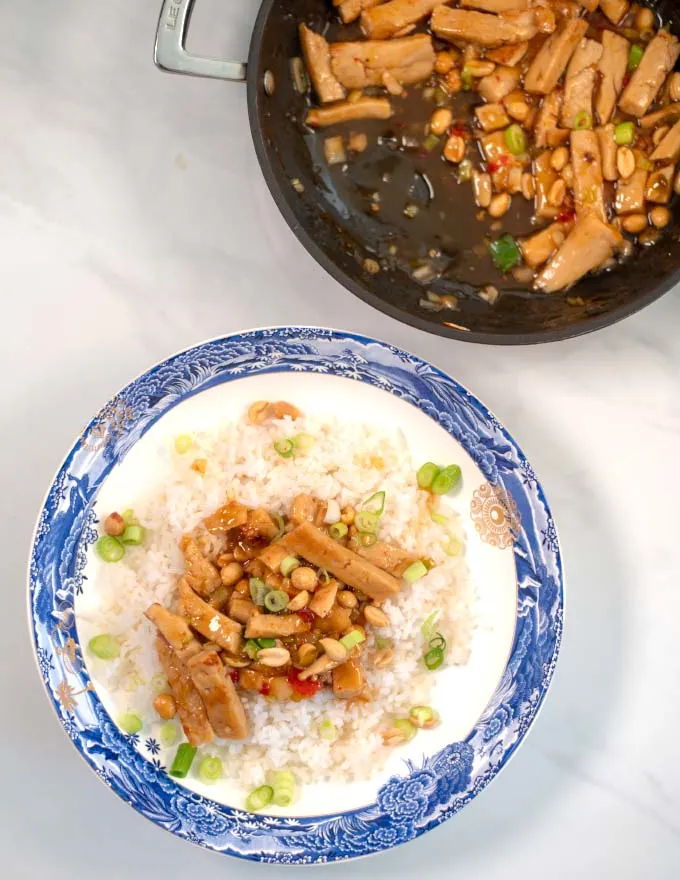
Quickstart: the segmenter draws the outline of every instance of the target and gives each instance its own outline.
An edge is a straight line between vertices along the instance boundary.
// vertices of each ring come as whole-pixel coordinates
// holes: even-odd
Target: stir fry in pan
[[[410,155],[416,167],[429,168],[434,158],[451,186],[466,188],[479,225],[478,259],[516,285],[548,294],[567,289],[586,275],[612,269],[640,248],[656,244],[671,221],[670,201],[680,190],[676,164],[680,154],[680,73],[673,72],[680,53],[680,43],[649,8],[619,0],[475,0],[447,3],[435,0],[334,0],[340,23],[332,32],[347,39],[328,39],[304,23],[299,26],[303,61],[294,58],[292,68],[295,87],[313,98],[304,122],[322,139],[325,162],[345,172],[372,150],[389,147]],[[412,276],[425,285],[445,276],[454,262],[435,248],[425,260],[411,261]],[[379,188],[367,196],[366,211],[380,218],[384,200]],[[403,217],[412,219],[429,207],[403,195]],[[441,212],[437,220],[453,232],[467,220]],[[363,264],[367,272],[379,273],[387,265],[378,252]],[[433,308],[454,307],[435,295],[423,302]],[[422,118],[414,124],[411,110],[415,97],[422,108]],[[499,292],[490,285],[483,296],[492,303]],[[390,129],[376,136],[372,124],[377,120]],[[391,185],[388,172],[380,182]]]

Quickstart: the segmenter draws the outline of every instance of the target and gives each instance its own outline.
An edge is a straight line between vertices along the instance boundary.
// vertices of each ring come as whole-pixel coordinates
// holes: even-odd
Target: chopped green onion
[[[377,541],[377,535],[370,533],[361,533],[359,537],[359,541],[362,547],[369,547],[374,545]]]
[[[210,785],[214,784],[223,776],[223,768],[222,761],[217,757],[211,756],[207,756],[202,759],[198,771],[198,776],[201,782]]]
[[[94,637],[88,642],[88,651],[100,659],[109,660],[118,658],[120,653],[120,647],[119,642],[110,635],[106,634],[102,634]]]
[[[409,714],[409,718],[411,722],[415,727],[423,729],[430,729],[436,726],[439,722],[439,717],[437,712],[429,706],[418,706],[411,708]]]
[[[433,151],[439,145],[440,141],[439,137],[431,133],[428,134],[423,143],[423,147],[428,153]]]
[[[319,734],[322,739],[329,741],[334,741],[337,737],[337,728],[330,720],[326,719],[319,726]]]
[[[489,244],[489,249],[492,260],[496,267],[503,272],[507,272],[514,267],[521,261],[522,257],[521,251],[516,241],[511,235],[508,234]]]
[[[326,569],[322,568],[323,569],[319,569],[318,574],[319,579],[325,584],[327,584],[330,582],[331,578],[329,574]]]
[[[257,641],[252,639],[248,639],[244,647],[244,652],[251,660],[255,660],[260,649]]]
[[[337,522],[339,523],[332,524],[329,529],[329,536],[335,540],[339,540],[348,534],[348,525],[342,522]]]
[[[521,126],[515,123],[509,126],[504,133],[505,142],[509,150],[513,155],[518,156],[526,152],[527,148],[527,138]]]
[[[429,644],[429,648],[434,649],[439,649],[443,651],[446,649],[446,642],[445,638],[438,631],[430,640]]]
[[[161,673],[157,673],[151,678],[151,682],[152,689],[156,692],[161,692],[167,689],[168,685],[167,679],[165,675]]]
[[[440,470],[440,468],[435,464],[431,462],[428,462],[419,468],[416,475],[418,486],[422,489],[429,489]]]
[[[123,512],[122,516],[125,526],[139,524],[133,509],[127,509]]]
[[[269,589],[265,583],[259,578],[249,578],[249,588],[252,601],[255,605],[262,606],[266,595],[269,591]]]
[[[636,44],[633,44],[630,49],[628,59],[628,71],[631,72],[638,68],[645,52],[644,48]]]
[[[308,452],[313,446],[315,442],[315,438],[311,435],[306,433],[302,433],[295,436],[291,439],[296,450],[303,452]]]
[[[416,736],[417,730],[409,719],[401,718],[395,720],[392,726],[401,732],[405,737],[405,742],[411,741]]]
[[[432,521],[439,525],[443,526],[449,523],[449,518],[441,514],[436,512],[432,512],[431,517]]]
[[[462,473],[461,468],[457,465],[449,465],[440,472],[435,479],[432,485],[432,493],[439,495],[446,494],[458,484],[462,477]]]
[[[373,494],[362,506],[362,511],[367,511],[375,514],[380,517],[384,513],[386,493],[384,491],[380,491]]]
[[[380,521],[380,514],[373,512],[362,510],[356,514],[354,523],[359,532],[373,534],[376,532]]]
[[[388,648],[392,648],[394,643],[392,639],[380,636],[376,636],[375,640],[376,648],[379,650],[383,650]]]
[[[126,713],[119,718],[118,725],[124,733],[132,735],[139,733],[142,729],[143,725],[142,721],[139,716],[133,713]]]
[[[434,99],[435,105],[439,107],[444,106],[449,103],[449,96],[445,90],[441,88],[436,88],[434,92]]]
[[[426,575],[428,570],[425,564],[420,559],[410,565],[403,573],[403,578],[410,584],[412,584]]]
[[[432,648],[424,656],[424,662],[429,671],[434,671],[442,665],[444,658],[444,653],[442,649],[438,648]]]
[[[187,453],[190,449],[192,445],[192,439],[190,435],[186,434],[181,434],[176,437],[174,443],[175,450],[179,455]]]
[[[163,746],[167,748],[174,744],[177,738],[178,731],[176,725],[172,722],[168,721],[161,726],[159,733],[159,737]]]
[[[134,524],[127,525],[121,537],[123,544],[137,546],[141,545],[143,543],[145,536],[145,531],[144,527]]]
[[[339,641],[348,652],[352,651],[355,647],[366,640],[366,636],[359,630],[352,630],[340,639]]]
[[[285,528],[285,523],[284,519],[282,515],[278,513],[272,513],[271,515],[277,525],[278,531],[272,540],[276,540],[280,538],[284,534]]]
[[[593,126],[593,120],[591,115],[585,111],[580,111],[574,118],[574,130],[590,130]]]
[[[635,128],[635,124],[631,121],[618,124],[615,128],[615,133],[614,137],[615,141],[618,146],[624,146],[633,144],[636,135]]]
[[[460,555],[462,548],[461,542],[453,535],[449,535],[448,540],[442,544],[442,548],[446,555],[453,557]]]
[[[97,553],[104,562],[113,563],[120,561],[125,554],[125,548],[121,540],[112,536],[106,535],[99,538],[95,545]]]
[[[260,649],[265,649],[272,648],[276,647],[276,640],[272,638],[261,638],[256,640],[257,644]]]
[[[421,561],[422,561],[426,568],[428,572],[435,568],[436,564],[431,557],[423,557]]]
[[[280,565],[280,569],[281,573],[284,577],[289,577],[295,569],[299,567],[300,563],[298,559],[294,556],[288,556],[283,559]]]
[[[245,804],[246,809],[251,812],[257,812],[270,804],[274,794],[273,788],[268,785],[263,785],[251,792],[246,799]]]
[[[179,778],[185,778],[189,771],[197,751],[196,747],[191,746],[187,743],[181,743],[178,747],[177,751],[169,772],[172,777]]]
[[[430,613],[421,626],[421,634],[424,639],[431,639],[435,631],[434,626],[441,613],[438,609]]]
[[[295,447],[293,441],[289,439],[276,440],[273,445],[275,450],[282,458],[289,458],[293,456],[295,451]]]
[[[471,90],[473,78],[472,73],[469,68],[466,66],[462,68],[461,76],[463,91],[469,91]]]
[[[473,169],[473,165],[470,159],[465,159],[458,165],[458,179],[460,183],[468,182],[472,179]]]
[[[287,606],[289,602],[289,596],[284,590],[272,590],[265,595],[264,600],[264,605],[267,610],[273,613],[277,613],[284,610]]]
[[[293,775],[290,771],[278,771],[271,774],[271,786],[273,789],[273,803],[278,806],[285,807],[289,806],[293,799],[295,784],[295,779]]]

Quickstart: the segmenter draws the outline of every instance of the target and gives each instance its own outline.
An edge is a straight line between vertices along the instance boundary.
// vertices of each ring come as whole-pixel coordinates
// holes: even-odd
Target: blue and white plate
[[[71,449],[51,486],[37,524],[29,572],[29,616],[38,664],[50,699],[67,734],[100,779],[140,813],[178,836],[216,851],[257,861],[308,864],[347,859],[382,851],[419,836],[457,813],[497,775],[525,736],[545,697],[555,666],[562,631],[563,581],[560,551],[552,516],[534,471],[511,436],[476,398],[437,368],[386,343],[340,331],[292,327],[251,331],[208,342],[165,360],[134,381],[100,411]],[[415,460],[457,461],[463,469],[463,489],[452,500],[465,527],[470,578],[478,596],[478,620],[468,664],[437,673],[437,707],[445,706],[442,725],[394,752],[385,772],[368,781],[339,785],[306,786],[303,798],[290,809],[259,816],[244,812],[242,795],[226,785],[214,791],[192,778],[178,782],[167,775],[164,755],[153,737],[124,735],[112,721],[110,697],[91,675],[79,641],[78,610],[95,588],[89,551],[97,536],[98,506],[112,489],[137,480],[152,469],[157,443],[177,435],[180,424],[210,428],[219,419],[235,419],[255,399],[287,399],[315,414],[350,412],[353,418],[402,430]]]

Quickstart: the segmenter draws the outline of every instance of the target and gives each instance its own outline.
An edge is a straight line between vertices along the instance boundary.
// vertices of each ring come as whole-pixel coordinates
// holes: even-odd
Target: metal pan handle
[[[247,67],[245,63],[234,62],[192,55],[185,50],[185,42],[194,0],[164,0],[157,29],[154,53],[154,60],[157,66],[164,71],[241,82],[246,80]]]

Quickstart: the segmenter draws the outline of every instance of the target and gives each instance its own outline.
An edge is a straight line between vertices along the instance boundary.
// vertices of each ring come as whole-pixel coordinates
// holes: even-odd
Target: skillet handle
[[[185,41],[194,0],[164,0],[157,29],[154,56],[155,64],[164,71],[241,82],[246,80],[247,64],[197,56],[188,53],[185,48]]]

